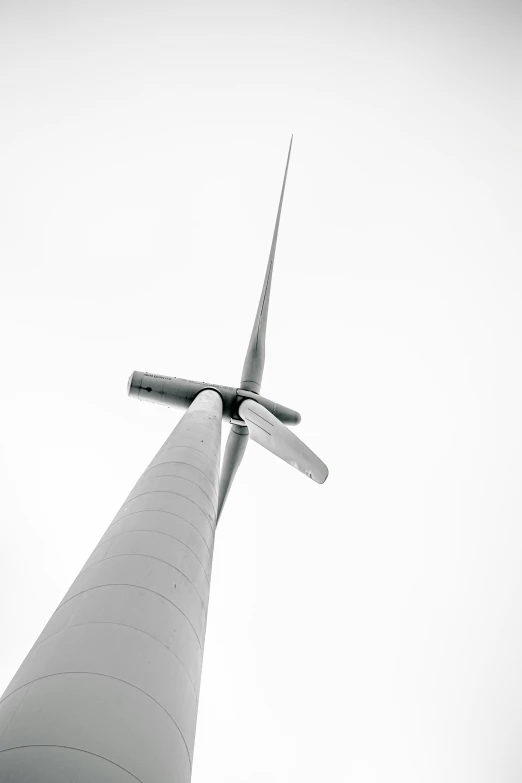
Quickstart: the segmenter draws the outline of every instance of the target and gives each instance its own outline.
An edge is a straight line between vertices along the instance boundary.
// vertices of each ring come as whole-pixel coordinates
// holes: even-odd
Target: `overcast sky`
[[[521,298],[522,4],[503,0],[256,2],[33,2],[0,0],[0,311],[3,363],[0,406],[2,509],[0,553],[0,692],[9,680],[144,468],[179,419],[179,412],[126,398],[126,381],[134,369],[232,385],[238,383],[265,268],[290,133],[294,142],[273,281],[263,393],[302,412],[299,434],[328,464],[331,477],[320,487],[251,443],[218,528],[192,783],[314,783],[325,780],[352,783],[519,783],[522,776],[522,439]]]

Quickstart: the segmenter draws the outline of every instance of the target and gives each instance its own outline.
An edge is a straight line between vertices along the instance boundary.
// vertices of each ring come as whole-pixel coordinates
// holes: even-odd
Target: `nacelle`
[[[237,388],[142,372],[134,371],[128,381],[128,394],[132,397],[172,407],[188,408],[197,395],[205,389],[212,389],[218,392],[223,400],[223,416],[225,420],[244,424],[238,414],[239,405],[246,398],[252,398],[267,409],[282,422],[288,425],[297,425],[302,418],[298,412],[284,406],[258,394]]]

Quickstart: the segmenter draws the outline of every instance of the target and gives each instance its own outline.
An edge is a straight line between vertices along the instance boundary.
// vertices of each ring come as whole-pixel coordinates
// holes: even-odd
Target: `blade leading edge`
[[[280,219],[293,139],[292,135],[290,143],[283,182],[275,225],[265,278],[256,316],[243,368],[240,388],[257,393],[260,391],[265,359],[265,342],[267,319],[271,285],[273,265],[275,256]]]

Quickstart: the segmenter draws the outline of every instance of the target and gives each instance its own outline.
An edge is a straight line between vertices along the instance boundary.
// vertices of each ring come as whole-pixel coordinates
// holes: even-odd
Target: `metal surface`
[[[318,483],[324,483],[328,475],[328,470],[326,466],[315,453],[304,444],[300,439],[265,408],[253,399],[248,399],[241,403],[239,410],[240,415],[247,425],[250,437],[269,451]]]
[[[236,389],[231,387],[167,376],[138,371],[134,371],[128,382],[128,395],[142,400],[172,407],[188,408],[197,395],[206,389],[212,388],[218,391],[223,401],[223,416],[225,420],[229,420],[237,409],[236,400]]]
[[[33,647],[0,700],[0,783],[186,783],[190,780],[216,518],[222,410],[222,396],[209,389],[200,393],[137,483]]]
[[[214,389],[221,395],[223,402],[223,418],[227,421],[238,421],[238,407],[244,397],[253,397],[262,404],[284,423],[292,425],[298,424],[301,419],[300,414],[296,411],[262,396],[247,391],[226,386],[195,381],[185,379],[135,371],[128,380],[128,395],[137,398],[141,401],[148,401],[171,407],[188,408],[196,396],[206,389]]]

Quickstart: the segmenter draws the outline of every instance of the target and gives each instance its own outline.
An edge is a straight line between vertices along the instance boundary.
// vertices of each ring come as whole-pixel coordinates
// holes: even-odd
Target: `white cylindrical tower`
[[[216,518],[222,411],[222,399],[216,391],[201,391],[138,482],[26,658],[0,701],[0,782],[7,783],[186,783],[190,780]]]

